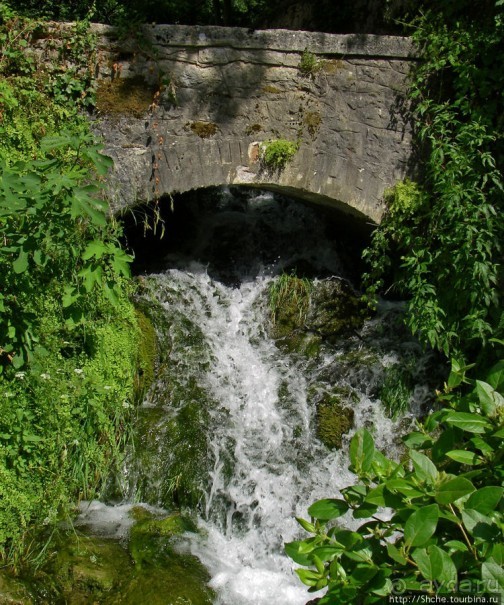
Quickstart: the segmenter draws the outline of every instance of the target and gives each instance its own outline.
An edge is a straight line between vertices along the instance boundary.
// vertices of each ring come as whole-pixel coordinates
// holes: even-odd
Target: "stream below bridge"
[[[140,505],[159,517],[165,511],[181,510],[195,522],[195,528],[180,535],[174,550],[198,558],[207,570],[212,594],[208,601],[179,597],[173,603],[212,602],[216,605],[303,605],[313,597],[294,574],[292,561],[284,555],[283,545],[304,535],[294,517],[307,517],[307,508],[315,499],[338,496],[338,490],[354,481],[348,469],[347,444],[354,430],[364,426],[372,430],[378,447],[392,455],[400,455],[399,437],[428,403],[433,361],[401,326],[401,304],[383,301],[376,315],[339,335],[322,336],[307,328],[300,339],[285,343],[272,328],[271,294],[282,275],[296,276],[315,291],[322,284],[351,281],[357,272],[329,232],[323,217],[310,207],[264,192],[234,192],[223,189],[198,202],[199,221],[179,249],[160,254],[141,267],[143,290],[139,304],[156,326],[160,347],[160,359],[155,380],[138,411],[134,445],[127,458],[123,472],[107,500],[83,504],[79,524],[96,534],[126,539],[131,509]],[[391,375],[400,376],[408,406],[398,419],[390,419],[382,401]],[[337,417],[328,422],[337,431],[338,413],[351,422],[339,436],[341,447],[329,447],[320,440],[320,425],[327,421],[327,410]],[[170,594],[160,595],[159,603],[172,604]],[[340,522],[349,526],[357,522],[344,516]]]

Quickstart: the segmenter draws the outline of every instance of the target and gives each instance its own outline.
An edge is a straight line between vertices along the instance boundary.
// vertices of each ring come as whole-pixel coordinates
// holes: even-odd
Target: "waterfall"
[[[164,365],[140,412],[151,418],[142,443],[150,453],[139,458],[137,451],[126,470],[129,498],[147,500],[152,506],[168,506],[166,493],[176,494],[179,483],[193,479],[198,497],[190,499],[198,518],[199,533],[187,535],[184,547],[201,560],[212,576],[211,585],[217,595],[216,605],[304,605],[311,596],[293,572],[293,563],[283,554],[283,545],[304,535],[294,517],[307,517],[307,508],[315,499],[338,496],[339,490],[355,481],[348,469],[347,445],[351,434],[344,436],[342,449],[329,449],[317,439],[315,396],[338,385],[349,395],[346,405],[352,408],[355,430],[363,425],[373,430],[379,448],[398,454],[397,434],[408,418],[392,421],[385,413],[376,392],[387,368],[414,358],[418,383],[411,396],[411,407],[423,404],[427,390],[419,379],[424,361],[420,348],[397,327],[397,305],[388,305],[379,316],[365,323],[360,333],[321,349],[314,359],[283,350],[269,335],[268,288],[278,273],[300,265],[323,277],[345,275],[340,257],[325,233],[323,221],[310,209],[263,193],[237,199],[227,192],[217,205],[201,205],[202,223],[191,246],[165,258],[166,270],[145,276],[146,302],[162,309],[161,345],[166,349]],[[192,444],[178,438],[191,421]],[[172,470],[184,455],[194,462],[180,470]],[[340,521],[350,527],[357,522],[347,516]],[[177,439],[169,436],[175,422]]]

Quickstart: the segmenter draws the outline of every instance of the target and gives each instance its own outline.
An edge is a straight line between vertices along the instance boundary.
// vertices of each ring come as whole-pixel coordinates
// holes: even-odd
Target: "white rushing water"
[[[205,344],[202,364],[190,361],[197,355],[188,344],[178,349],[171,342],[168,363],[182,381],[193,381],[214,402],[208,412],[207,438],[209,462],[203,500],[198,508],[200,533],[188,535],[188,548],[208,567],[217,596],[216,605],[303,605],[313,597],[294,574],[292,561],[283,554],[284,543],[306,536],[294,517],[307,517],[307,507],[318,498],[337,497],[340,489],[353,482],[346,453],[349,435],[341,451],[327,449],[316,437],[314,393],[337,384],[352,393],[348,403],[354,411],[354,430],[364,425],[371,429],[379,447],[393,453],[399,425],[388,419],[376,395],[376,383],[386,367],[395,365],[417,345],[392,334],[390,327],[381,327],[381,317],[368,322],[358,336],[349,338],[350,346],[324,348],[315,361],[281,351],[268,335],[267,289],[274,275],[302,261],[326,275],[342,275],[341,261],[324,233],[324,223],[312,211],[299,205],[278,202],[271,194],[253,195],[244,203],[229,198],[216,207],[220,212],[204,215],[194,250],[171,256],[165,262],[173,268],[148,277],[148,290],[164,308],[170,334],[181,324],[185,332],[195,325]],[[147,398],[144,409],[158,408],[168,417],[186,401],[174,401],[161,379],[155,387],[155,397]],[[358,358],[371,338],[376,345],[373,363],[343,363],[349,349]],[[426,390],[418,385],[411,402],[422,402]],[[231,250],[219,245],[228,237],[227,224],[234,243]],[[220,278],[216,257],[224,257],[224,279]],[[144,473],[151,473],[153,482],[162,483],[156,473],[144,469]],[[346,517],[342,521],[350,526],[356,522]],[[163,442],[161,427],[156,443]]]
[[[183,313],[200,328],[210,349],[211,369],[199,379],[218,404],[211,414],[216,418],[209,446],[213,460],[201,521],[201,534],[191,538],[191,550],[210,570],[212,577],[211,585],[217,592],[219,605],[304,605],[311,597],[293,572],[292,562],[283,555],[283,544],[301,536],[295,516],[307,517],[307,507],[316,499],[336,496],[339,489],[352,483],[346,455],[338,451],[329,451],[318,441],[314,432],[314,405],[310,404],[308,390],[310,377],[304,371],[306,364],[280,352],[265,330],[266,314],[263,295],[270,278],[260,276],[237,287],[226,286],[210,278],[203,266],[193,265],[190,271],[173,270],[150,278],[157,282],[156,290],[168,313]],[[372,425],[381,445],[390,448],[395,429],[377,402],[370,400],[363,384],[355,410],[356,427]],[[234,466],[230,477],[224,460],[229,457],[230,442]]]

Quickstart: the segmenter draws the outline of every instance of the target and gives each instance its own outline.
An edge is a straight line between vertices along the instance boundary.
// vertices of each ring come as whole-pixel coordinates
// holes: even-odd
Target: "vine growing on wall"
[[[475,20],[471,15],[465,17],[463,5],[456,13],[430,11],[416,21],[415,40],[422,52],[422,60],[413,77],[410,91],[417,136],[425,157],[423,177],[419,185],[402,184],[386,197],[387,209],[382,224],[375,231],[371,247],[364,253],[371,269],[365,277],[371,300],[384,290],[387,272],[397,259],[399,266],[392,275],[392,289],[407,298],[407,322],[412,331],[424,342],[448,355],[476,352],[487,343],[491,335],[501,335],[504,328],[502,312],[502,257],[504,194],[502,170],[504,125],[502,119],[504,109],[501,92],[504,82],[504,56],[500,42],[504,34],[504,3],[496,2],[491,13]]]

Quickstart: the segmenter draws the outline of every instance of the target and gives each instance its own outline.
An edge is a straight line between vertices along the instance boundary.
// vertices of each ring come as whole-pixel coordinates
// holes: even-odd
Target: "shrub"
[[[317,58],[315,54],[311,52],[307,49],[305,49],[302,54],[298,68],[304,76],[313,76],[324,67],[325,62]]]
[[[286,552],[301,568],[296,570],[302,582],[314,592],[327,587],[327,592],[319,601],[320,605],[338,603],[367,604],[385,602],[387,595],[410,593],[435,595],[457,592],[500,593],[504,587],[502,528],[504,518],[502,505],[504,469],[502,454],[504,435],[504,359],[489,371],[485,381],[475,380],[468,395],[458,394],[455,390],[465,379],[465,368],[454,362],[445,390],[439,397],[446,407],[430,415],[418,429],[403,438],[408,451],[407,460],[395,462],[376,450],[371,434],[365,429],[358,430],[350,444],[351,469],[357,476],[358,482],[343,489],[341,498],[322,499],[312,504],[308,510],[312,520],[297,519],[301,526],[312,535],[307,539],[286,544]],[[353,532],[332,522],[347,513],[364,523]],[[386,506],[392,511],[388,517],[378,512]]]
[[[281,170],[285,167],[287,163],[291,161],[299,148],[299,144],[285,139],[274,139],[261,144],[260,149],[260,159],[263,165],[268,168],[274,170]]]

